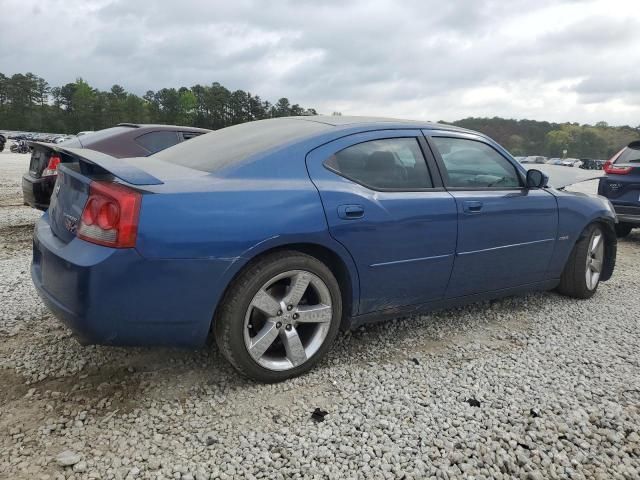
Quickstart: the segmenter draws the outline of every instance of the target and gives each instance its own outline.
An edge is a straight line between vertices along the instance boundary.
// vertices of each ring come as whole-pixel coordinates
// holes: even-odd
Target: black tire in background
[[[298,376],[310,370],[329,350],[336,337],[340,327],[342,312],[342,301],[339,285],[330,269],[316,258],[297,251],[279,251],[264,256],[248,266],[231,284],[221,302],[214,319],[214,334],[216,342],[224,357],[242,374],[256,381],[267,383],[274,383]],[[319,350],[302,364],[286,370],[276,371],[265,368],[255,361],[246,347],[244,335],[245,317],[254,297],[266,282],[282,273],[292,270],[300,270],[310,272],[320,278],[328,288],[331,298],[332,315],[329,330]]]
[[[632,229],[632,226],[628,224],[624,223],[619,223],[615,225],[615,231],[618,238],[623,238],[629,235]]]

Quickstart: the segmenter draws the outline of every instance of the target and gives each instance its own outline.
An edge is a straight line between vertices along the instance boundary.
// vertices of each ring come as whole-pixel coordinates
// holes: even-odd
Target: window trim
[[[492,145],[480,138],[466,135],[457,135],[452,132],[427,133],[423,132],[427,143],[435,159],[444,189],[448,191],[520,191],[527,190],[526,183],[526,178],[516,164],[504,155]],[[455,187],[447,185],[448,173],[442,157],[433,140],[434,136],[436,138],[447,138],[477,142],[489,147],[513,167],[520,182],[520,187],[506,187],[502,186],[486,187]]]
[[[394,136],[392,135],[376,138],[358,141],[342,148],[334,152],[328,157],[323,160],[322,164],[324,168],[340,177],[350,181],[369,190],[377,192],[426,192],[445,191],[440,174],[437,170],[430,149],[426,149],[427,146],[423,136],[416,132],[416,136],[406,135]],[[331,157],[340,152],[357,145],[374,141],[387,140],[402,139],[405,138],[410,138],[415,140],[422,155],[429,176],[431,180],[432,187],[406,188],[390,188],[376,187],[366,184],[331,167],[327,163]]]
[[[179,143],[196,138],[207,132],[199,132],[185,131],[181,130],[177,132],[180,140]],[[190,138],[185,138],[185,134],[190,134],[194,135],[189,137]]]

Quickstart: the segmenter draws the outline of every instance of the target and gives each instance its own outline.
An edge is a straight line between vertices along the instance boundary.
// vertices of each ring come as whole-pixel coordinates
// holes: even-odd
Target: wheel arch
[[[617,251],[617,236],[615,230],[616,221],[609,217],[601,216],[595,218],[583,229],[576,242],[584,237],[585,233],[589,226],[594,225],[598,225],[602,230],[605,236],[605,252],[604,265],[600,277],[600,281],[607,281],[612,277],[615,267]]]
[[[341,329],[349,328],[352,317],[357,314],[357,310],[359,303],[359,280],[355,264],[349,253],[338,244],[338,249],[333,245],[329,246],[323,242],[293,241],[291,242],[265,242],[251,249],[249,255],[243,255],[230,267],[225,276],[225,287],[220,297],[211,320],[210,331],[212,331],[218,311],[223,302],[229,289],[238,276],[253,264],[266,256],[280,251],[291,250],[307,254],[323,262],[332,272],[339,284],[342,297],[343,311],[341,322]]]

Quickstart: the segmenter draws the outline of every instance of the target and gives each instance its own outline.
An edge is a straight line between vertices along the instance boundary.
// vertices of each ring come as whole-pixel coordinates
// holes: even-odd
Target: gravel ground
[[[613,280],[602,285],[593,300],[570,300],[553,293],[536,294],[375,325],[342,335],[326,360],[307,376],[277,385],[259,385],[238,377],[213,348],[194,351],[82,347],[42,308],[29,279],[30,231],[38,213],[20,205],[19,179],[28,162],[27,156],[0,153],[0,306],[0,478],[171,478],[178,479],[241,478],[476,478],[567,478],[636,479],[640,477],[640,375],[639,292],[640,233],[620,242],[618,266]],[[327,412],[320,423],[311,414],[317,408]]]

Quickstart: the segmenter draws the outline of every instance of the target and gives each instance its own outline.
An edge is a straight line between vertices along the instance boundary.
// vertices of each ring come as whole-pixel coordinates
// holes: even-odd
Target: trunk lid
[[[35,178],[40,178],[43,171],[46,167],[48,163],[51,150],[45,148],[38,145],[32,145],[32,150],[29,168],[29,174]]]
[[[64,152],[58,145],[32,141],[28,143],[32,150],[29,168],[29,174],[35,178],[40,178],[43,172],[46,168],[48,166],[50,157],[54,154],[59,155],[62,163],[73,161],[73,158]]]
[[[76,236],[80,218],[88,197],[91,179],[85,176],[80,173],[78,164],[69,164],[59,167],[58,175],[50,203],[49,210],[50,223],[52,231],[59,239],[66,243],[70,242]]]
[[[632,167],[631,171],[627,174],[623,175],[615,174],[608,174],[602,178],[600,185],[600,194],[609,198],[612,202],[632,205],[633,206],[640,206],[640,166],[638,163],[624,164],[620,164],[616,162],[615,167]]]
[[[605,196],[615,203],[633,206],[640,206],[640,141],[636,141],[631,143],[617,154],[613,159],[606,163],[610,164],[610,171],[602,180],[600,184],[600,194]]]
[[[52,194],[48,213],[52,232],[63,242],[68,243],[76,237],[77,231],[84,208],[90,193],[91,180],[115,181],[119,178],[124,185],[141,190],[141,186],[162,184],[163,182],[124,160],[114,158],[102,153],[85,149],[55,147],[55,150],[68,155],[74,162],[59,165],[57,180]]]

